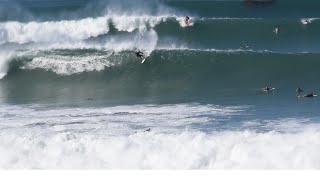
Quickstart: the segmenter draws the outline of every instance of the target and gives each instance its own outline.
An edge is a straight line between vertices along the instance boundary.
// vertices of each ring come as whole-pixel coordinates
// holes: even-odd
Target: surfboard
[[[307,97],[304,95],[302,96],[298,96],[298,98],[310,98],[317,97],[319,95],[314,95],[311,97]]]
[[[265,92],[272,92],[272,91],[276,89],[274,88],[270,88],[270,90],[266,90],[265,88],[260,89]]]
[[[144,58],[141,63],[142,64],[145,62],[146,58]]]

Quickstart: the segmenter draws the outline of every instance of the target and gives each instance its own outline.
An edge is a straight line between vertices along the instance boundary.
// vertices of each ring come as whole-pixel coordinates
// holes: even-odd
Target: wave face
[[[319,2],[282,0],[265,3],[247,3],[243,1],[200,1],[98,0],[18,0],[0,2],[0,168],[81,169],[236,169],[319,169],[319,102],[317,98],[299,98],[299,96],[311,92],[319,95],[320,21]],[[260,90],[267,85],[276,89],[270,94]],[[135,54],[139,49],[146,57],[144,63]],[[299,94],[294,91],[299,85],[304,91]],[[190,16],[189,24],[185,23],[185,16]]]

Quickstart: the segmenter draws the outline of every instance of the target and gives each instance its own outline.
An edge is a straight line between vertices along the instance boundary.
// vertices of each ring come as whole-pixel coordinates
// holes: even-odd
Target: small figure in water
[[[149,128],[144,131],[146,132],[150,132],[151,130],[151,128]]]
[[[184,20],[185,25],[188,26],[189,26],[189,21],[190,19],[187,15]]]
[[[264,88],[264,90],[269,91],[271,90],[271,88],[267,86]]]
[[[309,19],[303,19],[302,22],[302,24],[306,25],[311,23],[311,20]]]
[[[241,47],[241,49],[247,49],[251,47],[249,45],[245,43],[245,45],[244,43]]]
[[[296,90],[297,93],[300,93],[304,91],[298,86]]]
[[[140,58],[144,58],[144,53],[141,51],[139,49],[136,53],[136,56]]]
[[[274,90],[274,88],[266,86],[267,87],[261,89],[266,92],[270,92]]]
[[[279,33],[279,28],[280,27],[276,26],[273,31],[276,35],[277,34]]]

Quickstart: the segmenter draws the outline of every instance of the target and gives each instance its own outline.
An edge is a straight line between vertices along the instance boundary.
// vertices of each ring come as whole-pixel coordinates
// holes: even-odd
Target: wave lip
[[[135,29],[139,29],[140,30],[145,29],[149,26],[150,27],[154,27],[158,24],[162,22],[164,22],[171,17],[165,16],[149,16],[145,15],[141,16],[129,16],[124,15],[120,16],[111,16],[110,18],[116,29],[120,31],[124,31],[131,32],[135,30]]]
[[[20,44],[32,42],[63,42],[84,40],[90,37],[95,37],[102,34],[106,34],[109,30],[108,23],[108,19],[104,17],[100,17],[98,18],[90,18],[79,20],[64,21],[50,22],[30,22],[26,23],[16,22],[6,22],[0,24],[0,44],[3,44],[7,42]]]

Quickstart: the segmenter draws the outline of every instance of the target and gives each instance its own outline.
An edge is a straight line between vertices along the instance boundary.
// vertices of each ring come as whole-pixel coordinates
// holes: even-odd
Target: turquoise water
[[[311,92],[319,94],[320,23],[319,2],[278,0],[271,3],[246,3],[242,1],[93,1],[80,0],[60,1],[45,0],[31,1],[21,0],[16,2],[0,1],[0,128],[1,168],[25,168],[112,169],[116,168],[133,169],[230,169],[234,168],[289,169],[319,168],[320,160],[317,154],[319,147],[319,98],[298,98],[298,96]],[[144,63],[133,53],[138,49],[143,51],[147,57]],[[276,88],[273,92],[267,93],[260,91],[265,85]],[[190,15],[190,26],[185,27],[183,18]],[[294,92],[298,85],[305,91],[300,94]],[[307,17],[311,23],[304,23]],[[277,26],[280,32],[273,32]],[[38,154],[42,155],[41,164]]]

